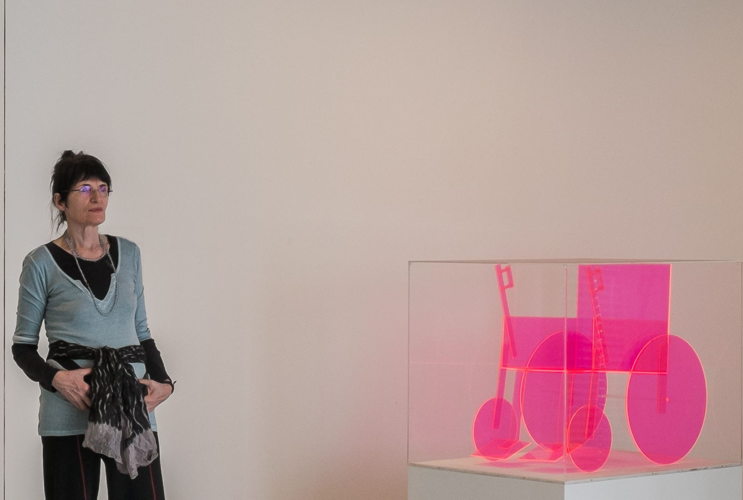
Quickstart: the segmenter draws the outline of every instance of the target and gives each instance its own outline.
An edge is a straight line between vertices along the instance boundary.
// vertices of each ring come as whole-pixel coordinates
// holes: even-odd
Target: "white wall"
[[[48,208],[49,171],[62,149],[83,149],[104,159],[115,182],[105,232],[130,237],[142,246],[150,325],[179,388],[159,412],[167,493],[174,499],[403,499],[406,495],[407,260],[421,259],[545,258],[574,257],[743,259],[743,186],[742,3],[734,1],[422,1],[182,1],[6,0],[6,350],[13,327],[18,275],[24,253],[50,239]],[[6,498],[39,498],[40,450],[34,434],[37,390],[6,357]]]
[[[3,174],[0,180],[0,188],[4,193],[5,177],[5,151],[0,158],[0,162],[2,165]],[[5,52],[0,53],[0,73],[4,80],[5,56]],[[4,454],[0,459],[2,466],[0,469],[0,476],[4,482],[5,458]],[[0,111],[3,117],[5,116],[5,99],[0,100]],[[5,234],[4,230],[0,240],[0,248],[5,249]],[[5,396],[0,404],[3,415],[2,420],[4,423],[5,407]],[[4,138],[5,124],[4,118],[0,124],[0,132]],[[5,273],[5,260],[4,257],[0,263],[0,272]],[[5,218],[5,203],[4,202],[0,208],[4,224]],[[3,303],[5,303],[5,287],[1,287],[0,292]],[[2,6],[3,10],[0,14],[4,27],[4,0],[0,2]],[[5,449],[5,432],[0,439],[4,451]],[[0,28],[0,32],[4,32],[4,28]],[[2,363],[5,364],[3,359]]]

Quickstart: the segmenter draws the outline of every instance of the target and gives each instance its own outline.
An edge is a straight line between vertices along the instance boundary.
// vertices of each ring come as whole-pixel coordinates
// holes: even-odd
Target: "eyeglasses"
[[[85,197],[89,197],[93,192],[97,192],[99,196],[103,197],[107,197],[112,191],[106,184],[102,184],[96,189],[89,185],[85,185],[77,189],[68,190],[62,192],[78,192]]]

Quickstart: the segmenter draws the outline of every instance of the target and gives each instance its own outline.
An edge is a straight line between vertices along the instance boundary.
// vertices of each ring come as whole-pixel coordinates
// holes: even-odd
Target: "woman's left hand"
[[[171,385],[169,384],[160,383],[150,379],[139,379],[140,383],[147,386],[148,392],[144,399],[148,412],[152,412],[156,407],[168,398],[171,394],[173,389]]]

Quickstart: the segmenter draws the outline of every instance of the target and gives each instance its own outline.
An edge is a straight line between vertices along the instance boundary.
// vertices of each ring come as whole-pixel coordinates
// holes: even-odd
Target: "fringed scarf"
[[[90,374],[91,404],[83,446],[115,460],[118,470],[134,479],[138,474],[138,467],[148,465],[157,458],[157,444],[151,428],[144,398],[146,387],[140,384],[133,368],[129,363],[138,362],[142,363],[146,361],[145,351],[140,345],[123,347],[118,349],[107,347],[93,348],[61,341],[56,341],[50,344],[48,359],[63,361],[77,359],[94,360],[94,365]]]

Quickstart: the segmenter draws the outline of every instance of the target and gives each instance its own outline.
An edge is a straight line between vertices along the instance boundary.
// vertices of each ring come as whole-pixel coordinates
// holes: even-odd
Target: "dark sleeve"
[[[150,338],[141,342],[141,346],[144,348],[146,355],[146,361],[145,363],[146,369],[151,379],[157,382],[164,383],[168,383],[173,386],[172,380],[166,370],[161,354],[156,345],[154,339]]]
[[[39,382],[44,389],[53,392],[57,392],[52,386],[52,381],[57,372],[60,370],[46,363],[42,357],[38,354],[38,346],[35,344],[28,344],[16,343],[12,345],[13,359],[17,364],[32,381]]]

